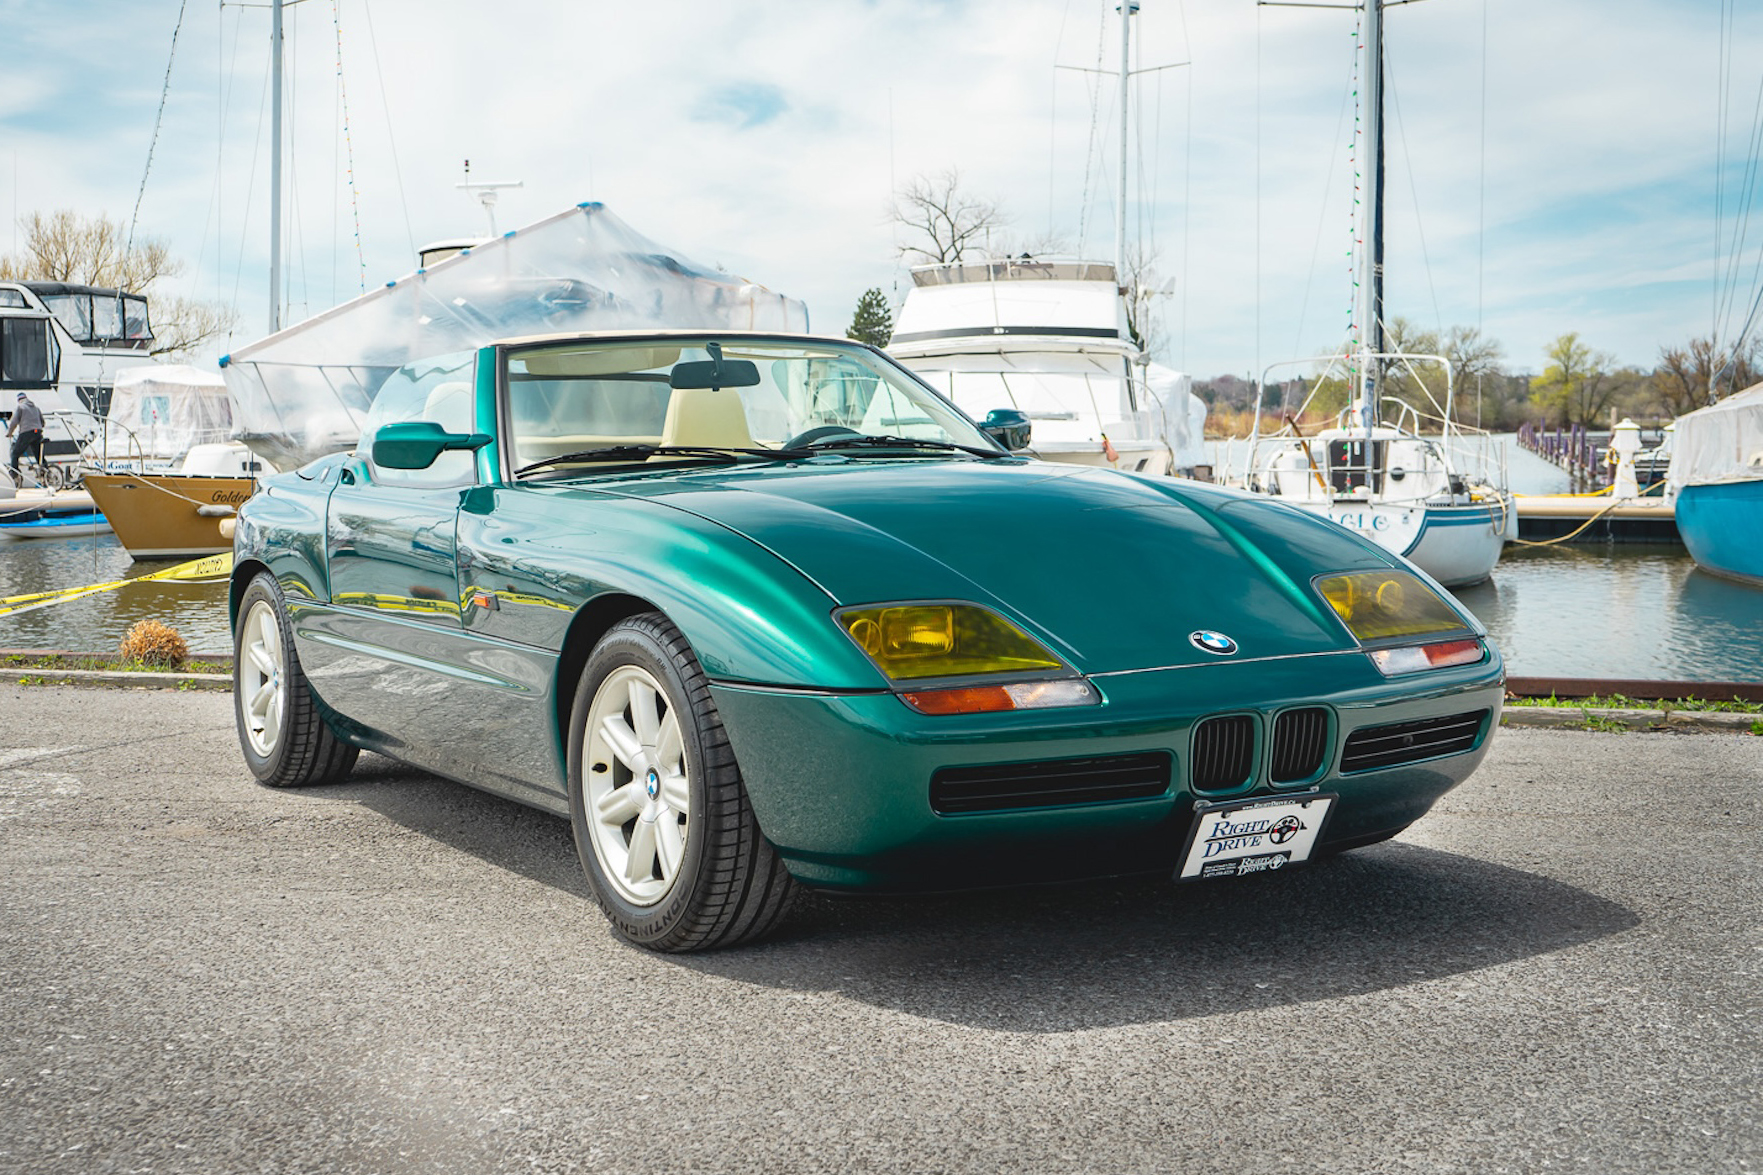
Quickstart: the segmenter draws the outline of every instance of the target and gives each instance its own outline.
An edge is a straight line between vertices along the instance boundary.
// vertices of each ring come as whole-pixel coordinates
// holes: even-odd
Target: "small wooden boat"
[[[173,474],[86,474],[83,483],[133,558],[185,557],[231,551],[232,542],[221,534],[220,523],[255,492],[256,480],[249,476],[238,477]]]

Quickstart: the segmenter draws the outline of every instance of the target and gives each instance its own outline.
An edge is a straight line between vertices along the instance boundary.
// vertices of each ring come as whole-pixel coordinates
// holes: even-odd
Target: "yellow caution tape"
[[[232,573],[233,557],[229,551],[191,561],[163,570],[132,578],[73,588],[10,597],[0,598],[0,616],[16,614],[120,588],[131,584],[152,581],[205,582],[224,578]]]

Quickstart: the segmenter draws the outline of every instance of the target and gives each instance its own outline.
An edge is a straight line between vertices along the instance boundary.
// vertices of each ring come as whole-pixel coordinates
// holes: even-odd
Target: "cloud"
[[[816,329],[840,334],[864,288],[904,292],[885,208],[893,189],[913,176],[958,166],[972,193],[1004,203],[1017,237],[1057,234],[1094,257],[1112,254],[1118,182],[1113,83],[1055,67],[1113,68],[1116,0],[847,0],[548,5],[519,22],[473,0],[340,0],[347,137],[330,5],[289,8],[288,267],[296,314],[319,311],[360,289],[409,271],[417,244],[486,230],[482,212],[457,186],[466,156],[476,177],[525,182],[500,198],[499,228],[535,221],[579,200],[601,199],[637,229],[687,255],[808,300]],[[1389,310],[1425,325],[1481,322],[1517,365],[1538,364],[1549,338],[1571,329],[1627,362],[1650,362],[1658,346],[1711,330],[1714,274],[1730,263],[1733,197],[1718,250],[1713,215],[1720,10],[1713,0],[1467,0],[1392,8],[1387,17],[1392,82],[1388,231]],[[1172,345],[1166,359],[1203,375],[1250,369],[1336,342],[1350,301],[1353,12],[1159,0],[1134,22],[1139,67],[1191,62],[1138,81],[1127,226],[1156,249],[1177,293],[1156,303]],[[0,216],[65,207],[127,219],[140,185],[176,6],[0,0],[0,74],[24,81],[0,97]],[[266,317],[267,15],[261,8],[189,6],[140,221],[192,267],[180,293],[239,302],[246,343]],[[1763,13],[1732,17],[1734,81],[1727,165],[1740,166],[1763,47]],[[1742,286],[1763,232],[1751,232]]]
[[[731,83],[717,87],[704,95],[692,109],[692,118],[697,121],[722,124],[745,130],[771,122],[789,109],[789,104],[782,91],[777,86],[751,83]]]

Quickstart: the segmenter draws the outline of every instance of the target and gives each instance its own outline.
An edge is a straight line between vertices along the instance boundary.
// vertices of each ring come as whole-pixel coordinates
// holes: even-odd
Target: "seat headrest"
[[[726,389],[674,389],[670,395],[661,437],[662,445],[690,445],[741,448],[754,448],[742,400],[736,390]]]

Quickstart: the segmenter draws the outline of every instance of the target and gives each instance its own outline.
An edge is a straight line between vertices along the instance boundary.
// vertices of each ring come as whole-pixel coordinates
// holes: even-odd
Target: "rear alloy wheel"
[[[758,827],[704,674],[684,637],[664,616],[652,613],[625,620],[607,633],[588,660],[572,709],[569,748],[570,805],[578,853],[598,901],[618,932],[637,944],[664,951],[691,951],[731,945],[765,934],[781,920],[794,894],[794,883]]]
[[[332,783],[348,774],[357,759],[359,749],[338,739],[327,725],[310,690],[293,646],[292,630],[276,580],[262,572],[251,581],[240,602],[235,632],[234,685],[236,723],[246,763],[258,781],[277,788]]]

